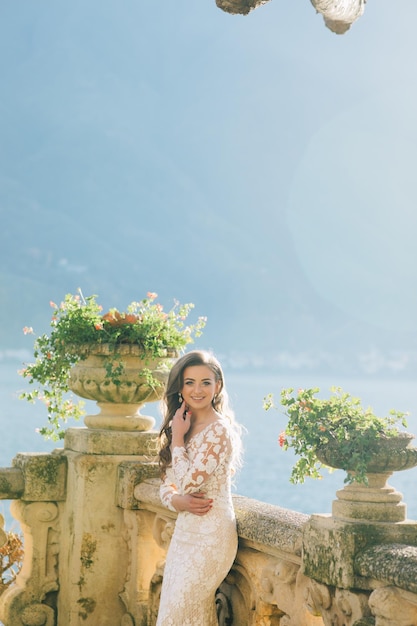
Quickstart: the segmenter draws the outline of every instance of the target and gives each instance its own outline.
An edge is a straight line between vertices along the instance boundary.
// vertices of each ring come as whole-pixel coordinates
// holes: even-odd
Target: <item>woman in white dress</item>
[[[222,369],[216,358],[208,352],[194,351],[184,355],[174,365],[170,373],[165,394],[165,418],[160,433],[160,463],[162,475],[161,500],[169,509],[179,512],[167,555],[162,586],[157,626],[214,626],[218,624],[215,605],[215,591],[231,569],[237,550],[237,531],[231,493],[232,476],[240,461],[241,443],[240,428],[229,408]]]

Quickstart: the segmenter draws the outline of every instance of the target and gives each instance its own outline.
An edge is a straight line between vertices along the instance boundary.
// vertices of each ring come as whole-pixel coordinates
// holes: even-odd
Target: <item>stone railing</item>
[[[11,468],[0,469],[1,498],[13,500],[11,510],[24,532],[25,552],[24,565],[15,582],[0,598],[0,619],[5,626],[149,626],[155,625],[165,556],[175,522],[175,515],[160,504],[155,453],[156,433],[110,431],[79,428],[67,430],[64,448],[49,454],[18,454]],[[406,520],[401,495],[386,483],[389,473],[370,475],[369,486],[350,486],[338,492],[331,515],[309,516],[240,496],[234,496],[239,536],[239,550],[231,571],[218,590],[216,600],[220,625],[249,626],[323,626],[417,626],[417,522]]]

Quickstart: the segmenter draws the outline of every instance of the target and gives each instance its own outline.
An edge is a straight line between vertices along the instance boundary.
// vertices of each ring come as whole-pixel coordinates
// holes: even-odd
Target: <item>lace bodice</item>
[[[160,490],[162,502],[171,510],[175,510],[171,503],[172,497],[176,492],[182,495],[201,490],[214,499],[221,503],[230,504],[231,463],[233,457],[232,442],[228,425],[223,419],[212,423],[191,438],[184,447],[175,447],[172,454],[172,466],[168,469]]]

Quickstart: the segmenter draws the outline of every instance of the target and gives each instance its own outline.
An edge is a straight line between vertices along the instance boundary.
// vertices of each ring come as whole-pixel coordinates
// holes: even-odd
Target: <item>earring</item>
[[[182,405],[183,399],[181,392],[179,392],[178,394],[178,398],[180,405],[181,403]]]

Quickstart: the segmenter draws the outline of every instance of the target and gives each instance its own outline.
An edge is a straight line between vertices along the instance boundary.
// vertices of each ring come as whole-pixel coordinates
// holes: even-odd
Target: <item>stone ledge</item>
[[[233,499],[237,522],[239,538],[255,544],[258,550],[262,550],[262,545],[274,551],[289,553],[301,556],[302,546],[302,535],[304,524],[310,519],[307,515],[239,495],[234,495]]]
[[[300,557],[302,546],[302,534],[304,525],[310,517],[304,514],[238,495],[233,495],[233,501],[236,515],[239,538],[258,550],[263,552],[290,553]],[[134,497],[145,506],[133,507],[137,508],[145,508],[159,513],[163,512],[164,516],[175,517],[174,513],[165,508],[161,503],[159,495],[159,486],[160,482],[158,478],[151,478],[136,485],[134,489]]]
[[[22,495],[24,491],[24,476],[22,470],[19,468],[0,468],[0,499],[4,499],[8,500],[19,499]]]
[[[417,564],[417,547],[408,545],[395,544],[378,545],[370,547],[358,555],[355,559],[355,572],[359,575],[381,581],[389,585],[393,585],[410,592],[417,593],[417,582],[416,578]]]
[[[18,468],[22,472],[24,485],[24,490],[20,497],[24,501],[38,502],[53,501],[65,501],[66,493],[67,459],[62,454],[61,449],[50,453],[19,453],[12,461],[14,468]]]

